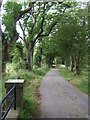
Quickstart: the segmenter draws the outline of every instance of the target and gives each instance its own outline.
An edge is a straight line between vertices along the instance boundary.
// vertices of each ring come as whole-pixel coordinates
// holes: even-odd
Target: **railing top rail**
[[[9,106],[2,117],[1,120],[4,120],[7,115],[13,104],[14,102],[14,110],[16,110],[16,86],[14,85],[8,92],[5,97],[4,97],[0,103],[1,105],[4,101],[13,90],[14,92],[14,97]]]
[[[9,92],[8,90],[8,92],[4,98],[2,99],[1,103],[5,102],[4,101],[8,96],[16,87],[15,84],[10,90]]]
[[[5,112],[2,118],[0,119],[3,120],[4,120],[12,106],[13,102],[14,104],[15,98],[13,98],[12,103],[11,101],[10,105]]]

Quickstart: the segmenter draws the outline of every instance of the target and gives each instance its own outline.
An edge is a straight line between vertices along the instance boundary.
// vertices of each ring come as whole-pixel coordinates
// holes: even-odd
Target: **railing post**
[[[14,110],[16,110],[16,87],[15,85],[14,92],[14,100],[15,98],[14,105]]]
[[[22,79],[9,79],[9,80],[5,82],[5,84],[6,92],[7,92],[14,86],[16,86],[16,90],[14,92],[14,96],[12,92],[10,95],[6,100],[6,108],[7,108],[9,104],[10,104],[13,97],[14,97],[16,102],[14,102],[14,104],[13,108],[15,109],[18,108],[16,109],[21,108],[22,108],[23,102],[23,90],[24,80]]]
[[[0,101],[0,118],[0,120],[2,115],[1,111],[2,107],[1,106],[2,105]]]

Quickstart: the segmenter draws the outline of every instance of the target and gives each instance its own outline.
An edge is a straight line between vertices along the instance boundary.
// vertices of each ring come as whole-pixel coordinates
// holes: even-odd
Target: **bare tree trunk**
[[[47,67],[47,54],[46,52],[45,60],[45,64]]]
[[[33,56],[34,50],[32,50],[31,53],[32,55],[31,60],[32,64],[31,62],[32,66],[32,70],[33,68]]]
[[[78,55],[76,59],[75,70],[75,75],[80,74],[79,66],[80,58],[80,48],[79,51]]]
[[[68,69],[68,64],[66,59],[65,62],[65,68]]]
[[[24,49],[20,48],[20,55],[22,59],[23,60],[24,60],[23,55],[23,50]]]
[[[26,41],[25,37],[25,33],[23,29],[23,40],[26,48],[27,54],[27,63],[26,67],[30,72],[32,70],[33,66],[33,55],[35,43],[32,41],[29,47],[28,43]]]
[[[39,63],[39,67],[42,67],[42,59],[43,49],[41,45],[40,52]]]
[[[38,67],[42,67],[42,57],[40,52],[39,59],[38,64],[39,62]],[[41,53],[41,48],[40,51]]]
[[[1,9],[2,1],[2,0],[0,0],[0,7]]]
[[[73,72],[74,64],[74,62],[73,55],[70,56],[71,61],[70,68],[70,72]]]
[[[27,69],[30,70],[31,70],[30,63],[30,56],[29,49],[27,49]]]
[[[80,74],[79,67],[79,61],[77,59],[75,69],[75,75]]]
[[[31,53],[31,71],[33,68],[33,58],[34,48],[30,51]]]
[[[43,47],[41,47],[41,60],[40,65],[42,68],[42,57],[43,51]]]
[[[33,66],[33,51],[32,51],[29,49],[27,49],[27,68],[30,72],[32,70]]]
[[[2,49],[2,72],[5,73],[6,67],[6,65],[9,60],[8,45],[7,42],[3,37],[2,35],[2,46],[3,44]]]

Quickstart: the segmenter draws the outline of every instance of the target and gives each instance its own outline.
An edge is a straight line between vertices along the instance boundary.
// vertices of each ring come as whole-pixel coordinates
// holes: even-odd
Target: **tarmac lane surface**
[[[61,77],[58,72],[58,69],[53,69],[49,71],[44,77],[42,81],[41,85],[39,89],[41,96],[40,113],[40,118],[88,118],[88,95],[85,94],[81,92],[76,88],[69,83],[68,81],[64,80],[65,79]]]

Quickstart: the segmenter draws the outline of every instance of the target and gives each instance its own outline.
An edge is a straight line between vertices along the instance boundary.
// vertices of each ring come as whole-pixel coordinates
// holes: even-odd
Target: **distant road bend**
[[[67,81],[65,80],[59,75],[58,70],[59,69],[53,69],[49,71],[44,77],[39,90],[40,90],[41,96],[40,113],[40,118],[88,118],[88,95],[85,94],[81,92],[73,86]]]

